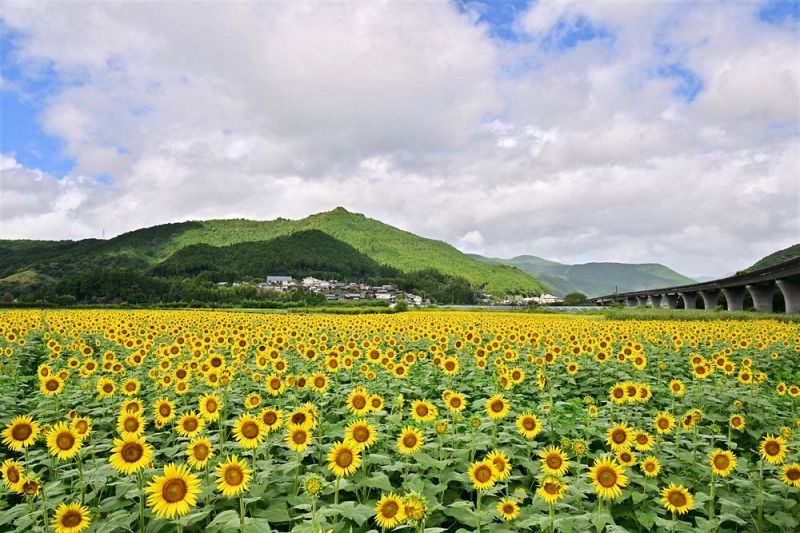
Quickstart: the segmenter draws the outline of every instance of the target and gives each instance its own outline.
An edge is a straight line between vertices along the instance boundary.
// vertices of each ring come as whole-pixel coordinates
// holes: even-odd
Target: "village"
[[[429,305],[430,300],[414,294],[401,291],[395,286],[388,284],[377,286],[354,282],[343,282],[336,280],[324,280],[311,277],[305,277],[301,280],[296,280],[290,276],[280,275],[268,275],[263,282],[254,283],[260,289],[281,292],[302,289],[323,295],[327,301],[352,301],[375,300],[384,301],[388,303],[390,307],[394,307],[399,301],[403,301],[410,307]],[[229,284],[225,282],[219,282],[216,286],[241,286],[248,283],[241,281],[235,281]]]

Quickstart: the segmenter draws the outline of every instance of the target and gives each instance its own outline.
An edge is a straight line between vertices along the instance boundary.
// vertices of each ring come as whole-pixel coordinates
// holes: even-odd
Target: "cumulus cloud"
[[[540,0],[520,14],[514,25],[521,38],[502,42],[476,13],[442,0],[434,2],[79,3],[7,2],[0,7],[2,22],[20,35],[11,57],[28,76],[51,72],[56,76],[38,119],[46,133],[60,140],[75,166],[67,176],[51,176],[4,156],[1,169],[0,233],[4,237],[66,238],[97,237],[99,227],[113,234],[156,223],[213,217],[296,218],[340,205],[426,236],[446,240],[464,249],[501,257],[529,253],[565,261],[614,260],[663,263],[689,274],[732,271],[796,240],[800,232],[800,147],[798,128],[800,74],[794,24],[774,25],[759,20],[751,3],[662,3]]]

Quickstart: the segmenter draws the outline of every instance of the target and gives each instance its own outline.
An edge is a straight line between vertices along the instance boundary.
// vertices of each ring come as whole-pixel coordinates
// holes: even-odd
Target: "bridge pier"
[[[773,312],[773,302],[772,302],[775,289],[775,285],[771,283],[767,285],[747,285],[746,288],[750,293],[752,297],[754,306],[756,310],[764,312]]]
[[[679,292],[678,294],[682,299],[684,303],[684,309],[696,309],[696,302],[697,292]]]
[[[784,297],[786,313],[800,313],[800,281],[797,280],[781,279],[776,280],[776,284],[781,291]]]
[[[704,303],[705,310],[712,311],[716,308],[718,304],[720,291],[717,289],[712,289],[708,290],[701,290],[700,293]]]
[[[636,296],[636,300],[638,305],[638,307],[646,307],[648,298],[646,297],[648,296]]]
[[[676,294],[665,294],[664,296],[666,300],[668,308],[671,309],[676,309],[678,295]]]
[[[745,293],[745,287],[727,287],[721,289],[721,290],[725,297],[727,304],[727,311],[739,311],[743,310],[743,304]]]
[[[627,307],[634,307],[637,305],[637,301],[635,297],[627,297],[626,299],[626,303]]]
[[[657,309],[661,307],[661,301],[662,297],[659,293],[655,295],[650,295],[650,299],[653,309]]]

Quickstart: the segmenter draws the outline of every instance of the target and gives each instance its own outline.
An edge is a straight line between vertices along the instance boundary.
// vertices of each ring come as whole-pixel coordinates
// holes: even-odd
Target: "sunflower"
[[[13,418],[9,424],[3,432],[4,442],[9,448],[15,451],[21,451],[34,443],[40,432],[40,425],[29,416],[24,415]]]
[[[63,422],[59,422],[53,426],[47,435],[47,441],[50,455],[57,457],[60,460],[68,460],[78,454],[82,446],[82,438],[75,433]]]
[[[627,448],[617,450],[616,455],[617,461],[624,467],[628,467],[633,466],[636,462],[636,455]]]
[[[356,449],[360,451],[369,447],[376,442],[376,431],[374,426],[369,423],[364,419],[357,419],[348,424],[345,429],[345,442],[352,444]]]
[[[55,533],[78,533],[88,527],[91,521],[88,508],[76,502],[68,504],[62,503],[57,507],[52,525]]]
[[[135,378],[129,378],[123,382],[120,389],[124,395],[128,396],[132,396],[139,392],[141,385],[140,381]]]
[[[686,488],[681,485],[676,485],[671,483],[661,491],[662,501],[665,508],[674,513],[681,514],[685,514],[693,508],[693,497]]]
[[[145,437],[126,436],[121,439],[113,439],[114,446],[110,460],[111,465],[120,473],[128,475],[138,471],[146,467],[152,462],[153,454],[153,448],[146,441]]]
[[[144,433],[145,429],[145,421],[140,415],[132,413],[123,412],[119,415],[117,423],[117,430],[120,434],[124,435],[128,434],[138,436]]]
[[[438,415],[438,408],[430,402],[426,400],[417,400],[411,403],[411,415],[413,419],[419,422],[428,422],[436,419]]]
[[[35,477],[25,478],[21,486],[21,493],[27,497],[32,498],[39,495],[41,491],[41,483],[40,479]]]
[[[607,438],[606,442],[611,448],[615,452],[619,450],[629,448],[633,442],[634,434],[633,432],[626,422],[614,426],[609,429],[606,434]]]
[[[187,461],[189,465],[196,469],[200,469],[204,468],[211,457],[213,457],[213,448],[210,440],[206,438],[193,439],[188,445],[186,451],[187,457],[188,455]]]
[[[551,446],[540,451],[539,454],[542,470],[547,474],[557,476],[562,476],[569,466],[566,455],[563,452],[560,447],[555,446]]]
[[[635,447],[638,451],[647,451],[651,449],[654,443],[652,438],[650,434],[644,431],[639,431],[635,433],[633,439],[633,443]]]
[[[175,417],[175,404],[170,400],[165,398],[161,398],[155,401],[154,408],[153,407],[155,421],[159,424],[163,425],[171,420]]]
[[[538,418],[534,414],[528,411],[520,415],[516,420],[516,426],[520,434],[525,438],[529,440],[534,438],[541,432],[541,425]]]
[[[746,421],[744,415],[737,413],[730,416],[729,420],[729,424],[732,429],[739,431],[743,431],[746,425]]]
[[[407,426],[403,428],[401,435],[397,439],[397,445],[400,452],[406,455],[412,455],[418,452],[422,447],[424,443],[424,438],[422,432],[419,430],[410,426]]]
[[[193,438],[205,427],[205,420],[199,417],[195,411],[190,411],[179,418],[176,425],[176,428],[179,434],[184,437]]]
[[[511,521],[515,519],[519,515],[520,511],[518,503],[514,499],[510,498],[506,498],[497,503],[497,511],[501,518],[507,521]]]
[[[714,449],[709,455],[711,469],[713,474],[722,477],[727,477],[735,468],[737,464],[736,457],[733,452],[726,450]]]
[[[490,461],[494,468],[494,475],[497,480],[503,480],[508,479],[511,473],[511,466],[508,458],[501,450],[494,450],[487,455],[486,459]]]
[[[353,415],[364,415],[370,410],[369,395],[365,389],[359,386],[353,389],[349,395],[347,401],[348,408]]]
[[[70,428],[81,438],[86,438],[91,433],[92,427],[92,422],[90,418],[86,417],[81,417],[77,416],[73,418],[70,424]]]
[[[240,461],[236,455],[234,455],[218,465],[216,471],[218,489],[224,496],[229,497],[235,496],[247,490],[252,471],[247,466],[246,461],[242,460]]]
[[[509,413],[510,407],[509,403],[502,395],[498,394],[486,400],[485,408],[488,415],[492,420],[498,420],[504,418]]]
[[[469,469],[469,477],[475,489],[480,490],[488,489],[494,486],[496,481],[494,466],[492,462],[485,458],[483,461],[473,463]]]
[[[315,391],[319,393],[323,393],[328,387],[329,383],[327,376],[323,373],[315,373],[310,379],[311,385]]]
[[[594,464],[589,471],[588,476],[592,481],[596,491],[600,497],[611,499],[616,499],[622,495],[621,488],[628,484],[628,478],[624,473],[624,469],[613,459],[606,457],[599,459],[595,459]]]
[[[648,456],[640,462],[640,467],[644,475],[649,478],[656,477],[659,473],[661,469],[660,461],[656,457],[652,456]]]
[[[200,416],[207,421],[212,422],[218,420],[220,416],[220,409],[222,405],[221,399],[216,394],[213,393],[202,396],[199,400],[199,408]]]
[[[375,506],[375,520],[379,527],[383,529],[391,529],[401,523],[406,519],[405,510],[401,497],[394,493],[382,496]]]
[[[268,431],[272,431],[277,429],[283,424],[283,414],[282,410],[272,407],[265,407],[259,414],[259,418]]]
[[[675,425],[675,419],[669,412],[662,411],[656,415],[654,420],[654,424],[656,431],[660,434],[666,434],[670,433]]]
[[[107,398],[113,396],[116,389],[115,383],[111,380],[107,378],[100,378],[97,383],[96,388],[100,398]]]
[[[234,435],[238,443],[245,449],[252,449],[257,447],[265,438],[268,431],[259,419],[245,413],[239,416],[236,421],[234,427]]]
[[[563,498],[567,487],[567,485],[557,478],[552,476],[546,476],[542,481],[540,486],[536,492],[547,504],[551,505]]]
[[[760,453],[761,457],[771,464],[776,465],[783,463],[787,452],[786,440],[781,436],[776,437],[770,434],[769,434],[763,438],[760,447]]]
[[[25,480],[24,469],[20,463],[12,459],[6,459],[0,467],[0,474],[2,475],[3,483],[8,489],[18,493],[22,491],[22,486]]]
[[[185,465],[175,466],[174,462],[163,467],[163,476],[154,476],[146,488],[148,495],[148,504],[156,516],[170,518],[187,514],[197,502],[197,495],[201,492],[200,485],[200,479],[189,471]]]
[[[287,428],[287,435],[285,440],[290,449],[298,453],[302,453],[308,446],[311,440],[311,432],[307,429],[301,426],[295,426],[289,425]]]
[[[40,385],[40,392],[47,396],[51,396],[60,394],[63,390],[64,386],[64,381],[57,376],[52,375],[45,378],[39,379]]]
[[[791,487],[795,487],[800,488],[800,463],[792,463],[784,466],[782,470],[781,478],[782,482],[786,484]]]
[[[612,402],[616,404],[622,404],[626,402],[627,398],[624,385],[620,383],[617,383],[610,388],[609,393],[609,397]]]
[[[452,392],[449,396],[445,401],[446,406],[449,411],[456,413],[462,412],[466,407],[467,404],[465,398],[464,394],[457,392]]]
[[[375,394],[375,395],[370,396],[369,401],[370,409],[374,412],[378,412],[382,410],[384,406],[384,398],[379,395]]]
[[[339,478],[348,476],[354,473],[360,465],[361,461],[358,449],[347,442],[342,442],[338,441],[333,443],[332,447],[328,455],[328,467],[335,476]]]

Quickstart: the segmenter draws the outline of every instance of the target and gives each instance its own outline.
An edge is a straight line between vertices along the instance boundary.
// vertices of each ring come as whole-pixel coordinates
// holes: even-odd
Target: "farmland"
[[[454,531],[787,531],[800,529],[800,324],[767,320],[614,320],[592,317],[508,313],[416,312],[387,315],[295,315],[194,311],[28,311],[0,313],[0,460],[4,487],[0,490],[0,531],[213,531]]]

